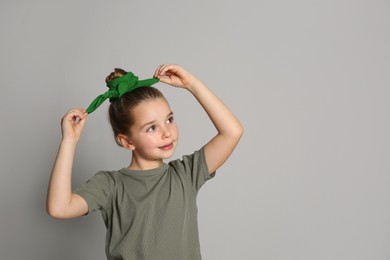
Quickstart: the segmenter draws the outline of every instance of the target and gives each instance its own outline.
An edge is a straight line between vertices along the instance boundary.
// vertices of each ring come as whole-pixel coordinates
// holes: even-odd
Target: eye
[[[154,125],[153,125],[147,129],[146,132],[152,132],[156,130],[156,126]]]
[[[168,118],[166,122],[167,124],[171,124],[174,123],[174,117],[172,116]]]

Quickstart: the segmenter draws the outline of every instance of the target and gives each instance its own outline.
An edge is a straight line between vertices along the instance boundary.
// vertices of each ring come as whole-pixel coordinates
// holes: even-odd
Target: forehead
[[[165,98],[155,98],[157,99],[152,99],[143,101],[136,106],[132,111],[132,115],[134,124],[142,125],[143,124],[147,122],[153,121],[155,120],[164,119],[168,116],[167,115],[171,113],[171,109],[168,103]]]

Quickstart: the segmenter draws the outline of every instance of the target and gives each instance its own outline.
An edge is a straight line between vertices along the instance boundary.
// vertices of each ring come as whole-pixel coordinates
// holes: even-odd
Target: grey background
[[[203,80],[233,110],[245,127],[244,137],[229,161],[220,169],[216,178],[205,185],[198,199],[201,246],[204,259],[270,259],[274,260],[351,259],[390,259],[390,137],[389,99],[390,89],[390,5],[389,1],[336,0],[324,1],[248,1],[122,1],[33,1],[21,0],[0,2],[0,36],[1,105],[0,259],[104,259],[104,225],[99,212],[83,218],[65,221],[51,219],[45,212],[45,198],[49,177],[60,139],[60,118],[71,107],[86,107],[94,97],[105,91],[104,78],[115,67],[132,70],[144,78],[150,76],[158,65],[165,63],[179,63]],[[74,185],[79,186],[100,169],[116,169],[128,165],[130,156],[127,151],[115,145],[107,119],[107,103],[90,115],[78,148],[74,168]],[[216,132],[202,110],[189,93],[158,84],[170,102],[179,125],[181,139],[175,158],[199,148]]]

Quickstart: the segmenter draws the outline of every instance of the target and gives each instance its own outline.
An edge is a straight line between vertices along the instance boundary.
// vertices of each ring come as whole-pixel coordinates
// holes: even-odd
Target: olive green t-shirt
[[[204,154],[204,147],[195,153],[162,165],[158,168],[149,170],[132,170],[125,168],[118,171],[99,172],[74,192],[86,200],[90,212],[100,210],[107,229],[106,238],[106,254],[108,259],[139,260],[200,260],[201,258],[198,230],[196,197],[199,190],[204,183],[216,174],[209,175]]]

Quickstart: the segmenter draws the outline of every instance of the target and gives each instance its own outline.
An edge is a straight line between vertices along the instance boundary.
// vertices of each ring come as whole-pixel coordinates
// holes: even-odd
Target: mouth
[[[168,150],[172,149],[174,145],[172,144],[174,143],[169,143],[169,144],[159,147],[159,149],[164,150]]]

